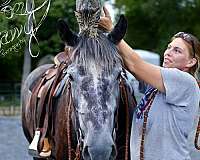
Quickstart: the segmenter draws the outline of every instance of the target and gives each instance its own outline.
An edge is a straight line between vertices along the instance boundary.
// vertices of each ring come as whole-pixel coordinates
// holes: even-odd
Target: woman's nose
[[[169,48],[171,49],[167,49],[164,54],[164,56],[168,55],[166,56],[172,56],[173,50],[173,48]]]

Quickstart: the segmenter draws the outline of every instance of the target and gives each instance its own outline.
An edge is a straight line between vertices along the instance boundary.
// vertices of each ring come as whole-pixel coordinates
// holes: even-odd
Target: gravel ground
[[[21,121],[20,117],[0,117],[0,155],[0,160],[33,160],[31,156],[29,156],[27,151],[28,145],[28,143],[25,138],[23,134],[23,131],[21,125]]]
[[[21,121],[20,117],[2,117],[1,115],[0,120],[0,160],[32,160],[32,159],[28,154],[27,150],[28,146],[28,144],[23,134],[23,132],[21,126]],[[200,160],[200,151],[195,150],[193,143],[193,140],[195,131],[192,132],[189,138],[190,142],[191,154],[192,160]]]

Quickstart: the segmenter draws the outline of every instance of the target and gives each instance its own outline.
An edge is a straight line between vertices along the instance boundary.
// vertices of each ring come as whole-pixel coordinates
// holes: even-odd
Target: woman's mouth
[[[172,63],[172,59],[171,61],[169,58],[164,58],[164,63]]]

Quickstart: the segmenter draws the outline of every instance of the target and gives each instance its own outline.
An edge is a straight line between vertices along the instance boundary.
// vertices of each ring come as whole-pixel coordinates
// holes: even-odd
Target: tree
[[[24,54],[23,70],[22,73],[22,84],[23,86],[24,82],[31,70],[31,56],[29,52],[29,43],[27,43],[25,47]],[[26,29],[28,31],[32,30],[30,29],[33,28],[33,15],[30,15],[30,20],[28,16],[27,18]],[[27,0],[27,5],[26,3],[27,7],[26,5],[28,11],[31,11],[33,7],[33,5],[34,5],[32,0]],[[30,35],[27,35],[26,41],[27,40],[31,39],[30,38]]]
[[[51,1],[50,9],[46,17],[39,28],[36,34],[37,39],[39,43],[38,44],[33,39],[32,46],[32,50],[33,54],[37,54],[38,48],[41,52],[37,58],[32,58],[32,65],[31,69],[35,68],[36,64],[40,58],[48,54],[56,55],[59,52],[64,50],[64,46],[57,33],[56,25],[59,18],[64,18],[69,24],[72,29],[76,30],[77,28],[75,17],[73,12],[75,9],[75,0],[65,0],[67,1],[59,0],[53,1]],[[0,67],[2,68],[0,74],[0,81],[20,81],[22,77],[23,60],[27,65],[28,64],[24,60],[25,43],[22,44],[21,47],[16,50],[11,50],[11,48],[15,45],[22,39],[25,37],[25,33],[23,32],[17,39],[16,37],[14,41],[4,44],[0,49],[5,51],[10,50],[7,54],[3,55],[2,53],[0,56]],[[8,6],[5,13],[3,10],[2,2],[0,5],[0,40],[2,39],[4,31],[15,31],[13,30],[15,27],[19,28],[23,25],[24,27],[27,17],[22,15],[14,14],[12,18],[7,18],[11,15],[11,11]],[[35,12],[35,19],[34,23],[38,25],[39,21],[44,14],[46,8],[44,7]],[[25,1],[20,0],[11,1],[6,5],[14,8],[14,7],[18,3],[23,1],[25,5]],[[33,0],[35,3],[35,7],[39,6],[46,0]],[[18,11],[18,13],[24,12],[25,8],[21,7]]]
[[[147,0],[149,1],[143,0],[117,0],[116,5],[119,8],[123,8],[126,16],[128,20],[128,31],[126,39],[134,48],[140,48],[145,49],[156,52],[161,53],[163,52],[171,36],[175,33],[179,31],[183,31],[192,33],[200,38],[200,22],[198,21],[199,17],[200,1],[198,0],[175,0],[171,1],[167,0]]]

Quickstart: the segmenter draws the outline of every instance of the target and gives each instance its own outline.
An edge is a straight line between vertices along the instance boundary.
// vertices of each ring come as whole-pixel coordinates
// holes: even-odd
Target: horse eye
[[[119,80],[121,76],[121,72],[119,72],[116,79]]]
[[[71,81],[74,81],[74,79],[72,75],[70,73],[69,78]]]

